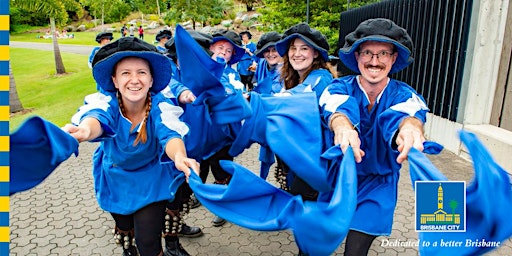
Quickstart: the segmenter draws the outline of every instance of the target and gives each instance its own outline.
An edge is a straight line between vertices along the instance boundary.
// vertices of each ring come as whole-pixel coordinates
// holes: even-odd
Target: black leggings
[[[164,219],[165,209],[167,201],[161,201],[150,204],[130,215],[123,215],[112,213],[111,214],[114,219],[116,226],[123,231],[129,231],[134,229],[135,239],[138,250],[141,256],[154,256],[159,254],[162,250],[162,244],[161,237],[164,224]]]
[[[253,87],[254,87],[252,82],[253,78],[254,75],[252,74],[248,75],[240,75],[241,81],[244,85],[245,86],[247,91],[252,91]]]
[[[350,229],[346,238],[344,256],[362,256],[367,255],[370,247],[372,243],[376,236],[371,235],[356,231]]]
[[[216,182],[223,184],[227,184],[232,175],[223,170],[219,162],[221,160],[228,160],[233,161],[234,158],[228,153],[231,146],[226,146],[207,159],[201,161],[200,166],[200,176],[204,184],[206,182],[210,168]]]

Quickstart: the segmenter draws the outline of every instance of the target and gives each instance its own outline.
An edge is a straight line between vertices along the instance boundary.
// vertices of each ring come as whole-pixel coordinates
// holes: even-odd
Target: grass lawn
[[[55,75],[55,65],[53,52],[30,49],[10,48],[10,54],[12,70],[16,84],[18,95],[23,106],[27,110],[20,113],[15,113],[10,115],[10,132],[14,131],[25,119],[31,116],[38,115],[59,126],[69,123],[72,115],[77,111],[78,107],[82,106],[84,97],[89,94],[96,92],[96,85],[92,75],[92,71],[87,67],[88,56],[76,54],[61,52],[64,64],[67,74],[61,75]]]

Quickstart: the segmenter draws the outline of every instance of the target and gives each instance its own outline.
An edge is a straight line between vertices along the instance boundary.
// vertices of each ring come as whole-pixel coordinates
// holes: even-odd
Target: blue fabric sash
[[[512,197],[511,182],[509,174],[495,162],[489,152],[474,134],[466,131],[460,131],[460,139],[468,149],[472,159],[475,173],[474,178],[466,189],[466,232],[419,232],[419,241],[430,241],[430,246],[426,247],[420,242],[420,255],[480,255],[495,249],[495,246],[467,245],[467,241],[474,242],[502,242],[512,236],[512,221],[510,221],[510,212],[512,208]],[[433,181],[438,180],[448,180],[439,170],[435,168],[426,156],[417,150],[411,150],[409,157],[410,171],[413,184],[417,180]],[[440,243],[441,239],[445,242],[449,241],[462,242],[462,247],[431,246],[434,242]]]
[[[17,130],[10,135],[10,195],[19,192],[31,189],[39,184],[51,174],[59,165],[73,154],[78,157],[78,149],[79,145],[78,141],[60,128],[46,120],[38,116],[34,116],[24,121]]]
[[[237,225],[250,229],[260,231],[274,231],[292,229],[297,244],[301,251],[310,255],[329,255],[334,252],[346,236],[356,205],[357,177],[353,153],[350,148],[343,157],[339,146],[335,146],[325,157],[338,160],[342,157],[341,163],[336,174],[336,186],[328,200],[315,202],[309,201],[303,202],[300,196],[295,196],[275,187],[257,176],[239,164],[229,161],[221,161],[222,168],[232,174],[232,179],[229,185],[203,184],[199,176],[193,172],[189,178],[189,184],[199,201],[207,208],[215,214]],[[180,174],[180,179],[176,179],[170,187],[171,194],[183,181],[184,176]]]

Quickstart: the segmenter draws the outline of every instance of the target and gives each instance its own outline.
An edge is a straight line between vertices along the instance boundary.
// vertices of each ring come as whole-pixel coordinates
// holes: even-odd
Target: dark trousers
[[[234,158],[230,155],[228,153],[230,146],[226,146],[213,155],[207,159],[201,161],[200,166],[200,174],[201,180],[205,183],[207,179],[210,168],[215,180],[215,182],[221,184],[228,184],[231,177],[232,176],[221,168],[219,161],[222,160],[229,160],[233,161]]]
[[[161,236],[164,225],[164,219],[165,209],[167,201],[161,201],[150,204],[130,215],[124,215],[112,213],[111,214],[114,219],[117,228],[124,231],[134,230],[135,239],[138,250],[141,256],[148,255],[154,256],[159,254],[162,250]]]
[[[250,75],[240,75],[242,84],[244,84],[245,87],[247,91],[251,91],[252,90],[254,86],[252,82],[253,78],[254,75],[252,74]]]

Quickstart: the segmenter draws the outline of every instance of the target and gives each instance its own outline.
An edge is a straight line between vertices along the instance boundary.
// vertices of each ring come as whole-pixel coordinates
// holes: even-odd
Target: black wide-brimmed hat
[[[276,43],[276,48],[280,55],[284,56],[287,52],[292,39],[299,38],[306,42],[309,45],[319,52],[324,60],[328,62],[328,55],[329,45],[326,36],[317,30],[312,28],[306,23],[300,23],[293,26],[286,30],[283,34],[283,39]]]
[[[389,43],[393,44],[398,55],[396,60],[389,73],[392,74],[400,71],[409,65],[414,60],[412,56],[413,46],[412,40],[406,30],[388,19],[382,18],[377,18],[375,19],[369,19],[360,23],[356,29],[345,37],[345,42],[344,47],[339,50],[339,56],[342,62],[350,69],[355,72],[360,73],[354,52],[358,50],[361,44],[368,41],[373,41]]]
[[[97,34],[95,39],[96,41],[96,42],[100,43],[103,38],[110,39],[108,40],[113,40],[113,33],[109,32],[101,32]]]
[[[162,39],[166,37],[169,39],[172,38],[172,34],[173,35],[171,31],[167,29],[162,29],[164,30],[161,30],[157,33],[155,39],[157,40],[155,41],[160,41]]]
[[[261,36],[257,44],[257,50],[255,53],[256,57],[263,58],[263,54],[269,47],[274,46],[275,46],[278,41],[282,38],[282,35],[274,31],[263,34],[262,36]]]
[[[92,64],[93,66],[93,77],[99,86],[106,91],[117,91],[112,80],[115,65],[121,60],[127,57],[136,57],[144,59],[149,63],[153,80],[151,91],[158,92],[167,86],[171,78],[171,63],[169,59],[158,51],[155,46],[135,37],[123,37],[100,48],[94,56]]]
[[[212,34],[213,39],[211,44],[213,44],[219,41],[225,40],[229,42],[233,45],[234,49],[234,52],[228,64],[234,64],[240,61],[242,58],[245,52],[244,48],[241,47],[242,43],[240,36],[235,32],[231,30],[222,30]]]
[[[209,48],[212,42],[213,37],[209,34],[193,30],[186,30],[196,42],[198,42],[201,47],[208,53],[210,53],[210,52]],[[165,47],[168,51],[168,55],[169,54],[174,57],[176,54],[175,38],[174,37],[165,43]]]

